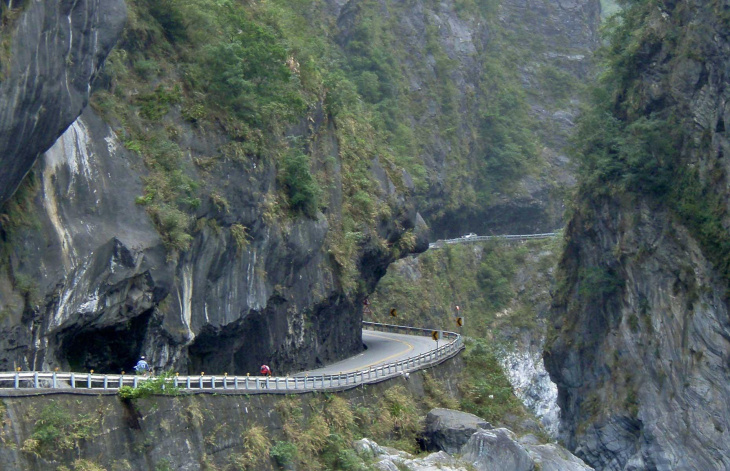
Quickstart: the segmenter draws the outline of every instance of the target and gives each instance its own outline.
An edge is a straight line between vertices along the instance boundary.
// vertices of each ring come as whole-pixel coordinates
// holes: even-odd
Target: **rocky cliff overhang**
[[[2,31],[3,36],[8,35],[11,46],[9,64],[4,64],[5,74],[0,80],[0,202],[4,202],[13,194],[40,154],[46,151],[82,112],[88,101],[93,80],[122,31],[126,18],[126,7],[123,0],[46,0],[9,3],[9,7],[20,11],[11,31]]]

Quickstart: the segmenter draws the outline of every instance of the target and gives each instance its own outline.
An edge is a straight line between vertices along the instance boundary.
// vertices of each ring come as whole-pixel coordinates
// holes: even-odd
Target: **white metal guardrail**
[[[453,239],[439,240],[429,244],[429,248],[441,248],[446,245],[477,242],[492,240],[519,240],[542,239],[554,237],[559,235],[559,233],[553,232],[551,233],[530,234],[524,235],[506,235],[484,236],[465,236]]]
[[[463,339],[458,333],[443,331],[440,336],[444,341],[443,345],[428,352],[401,360],[347,373],[318,375],[299,377],[230,376],[224,375],[192,375],[171,377],[168,381],[170,385],[188,392],[204,391],[225,392],[278,392],[291,393],[315,390],[332,390],[347,389],[358,385],[377,382],[434,365],[454,356],[464,349]],[[0,397],[3,390],[58,390],[71,391],[80,390],[99,392],[107,391],[113,393],[123,386],[136,387],[151,377],[133,375],[31,371],[33,372],[20,372],[0,373]],[[414,335],[431,336],[432,330],[367,322],[363,322],[363,326],[373,330]]]

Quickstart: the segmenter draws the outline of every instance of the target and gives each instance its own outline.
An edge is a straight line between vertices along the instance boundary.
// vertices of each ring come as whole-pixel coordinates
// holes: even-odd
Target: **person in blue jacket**
[[[145,356],[141,356],[140,360],[139,360],[134,368],[137,374],[147,374],[150,372],[150,368],[149,364],[145,361]]]

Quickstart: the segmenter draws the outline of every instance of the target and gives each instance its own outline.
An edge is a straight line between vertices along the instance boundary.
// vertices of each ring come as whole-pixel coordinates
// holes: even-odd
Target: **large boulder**
[[[556,444],[541,444],[534,435],[527,435],[519,439],[519,442],[527,451],[541,471],[587,471],[594,469],[587,465],[580,459],[562,447]]]
[[[404,469],[411,471],[467,471],[467,465],[459,460],[442,451],[425,456],[419,457],[415,457],[405,452],[387,447],[382,447],[372,440],[365,438],[353,443],[353,447],[358,455],[366,461],[372,463],[372,467],[379,471],[398,471]]]
[[[488,422],[472,414],[448,409],[437,408],[430,411],[426,418],[424,437],[424,445],[427,450],[432,451],[442,450],[451,454],[459,452],[463,446],[467,443],[474,433],[480,430],[491,429],[492,427]]]
[[[479,471],[532,471],[536,468],[533,460],[525,448],[515,440],[512,432],[503,428],[489,430],[480,430],[473,434],[461,451],[463,459],[471,464]]]

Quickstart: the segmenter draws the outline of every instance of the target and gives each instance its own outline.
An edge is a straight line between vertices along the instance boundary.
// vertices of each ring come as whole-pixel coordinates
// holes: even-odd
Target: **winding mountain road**
[[[552,232],[550,233],[527,234],[511,235],[478,236],[475,234],[471,234],[453,239],[442,239],[429,244],[429,249],[437,249],[442,248],[446,245],[472,243],[492,240],[515,241],[522,241],[529,240],[550,238],[559,236],[561,232]]]
[[[464,348],[463,338],[458,333],[445,331],[438,333],[441,339],[438,343],[432,340],[432,330],[401,326],[363,322],[363,341],[366,347],[366,351],[347,359],[318,369],[298,373],[293,376],[279,377],[211,375],[177,375],[163,379],[169,386],[192,393],[224,393],[228,394],[273,393],[299,393],[314,390],[328,390],[333,391],[347,389],[363,384],[378,382],[435,365],[460,353]],[[146,376],[65,372],[15,372],[0,373],[0,396],[7,395],[49,394],[61,390],[78,394],[114,394],[123,386],[135,387],[151,378]]]
[[[411,357],[424,354],[437,348],[435,341],[429,337],[375,331],[363,329],[363,344],[367,347],[364,351],[357,355],[324,367],[295,374],[294,376],[300,377],[304,376],[325,375],[353,372],[366,369],[390,362],[396,362]]]
[[[297,373],[292,376],[278,377],[211,375],[174,376],[166,380],[171,386],[190,392],[241,393],[304,392],[308,390],[342,390],[362,384],[375,382],[432,366],[458,354],[465,348],[462,337],[454,332],[440,332],[441,342],[435,342],[431,337],[431,330],[400,326],[363,322],[363,341],[367,349],[357,355],[321,368]],[[123,386],[135,387],[150,378],[144,376],[62,372],[0,372],[0,395],[17,395],[23,392],[41,394],[50,390],[71,390],[77,392],[113,394]],[[525,240],[551,238],[560,233],[543,233],[522,235],[478,236],[471,234],[456,239],[442,240],[429,244],[429,248],[436,249],[452,244],[470,243],[491,240]]]

